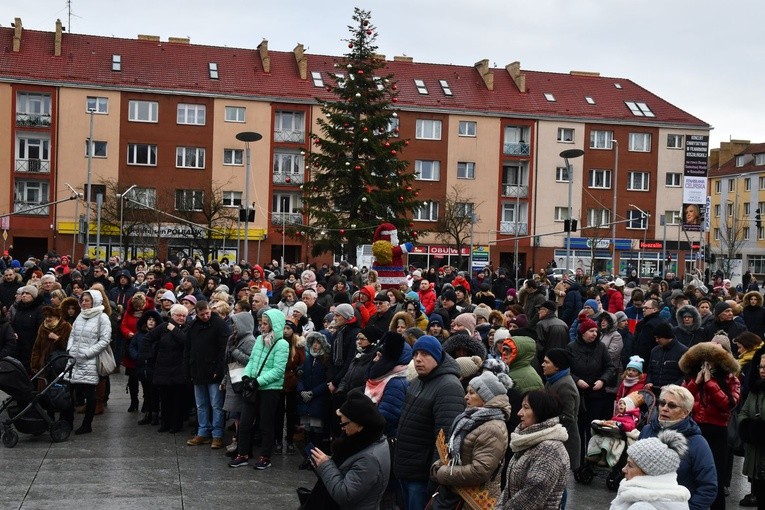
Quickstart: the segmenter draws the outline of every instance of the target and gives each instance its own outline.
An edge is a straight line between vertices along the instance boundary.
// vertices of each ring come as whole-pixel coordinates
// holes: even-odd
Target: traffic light
[[[577,220],[575,219],[565,219],[564,222],[564,232],[576,232],[577,228]]]
[[[576,219],[572,219],[571,222],[571,230],[572,232],[576,232],[577,230],[577,223],[578,223]]]
[[[249,222],[254,222],[255,216],[255,211],[253,208],[247,209],[240,207],[239,212],[239,221],[244,222],[248,221]]]
[[[755,224],[757,229],[760,229],[762,225],[761,224],[761,218],[760,214],[761,210],[759,208],[755,210]]]
[[[703,248],[703,260],[706,264],[710,262],[710,246],[708,245],[704,245]]]

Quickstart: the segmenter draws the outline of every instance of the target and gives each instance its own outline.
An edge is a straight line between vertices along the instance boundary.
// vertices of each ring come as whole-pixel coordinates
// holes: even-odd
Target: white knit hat
[[[639,468],[647,475],[659,475],[676,472],[680,464],[680,460],[685,454],[687,450],[687,440],[681,433],[671,430],[664,430],[659,433],[658,437],[639,440],[627,449],[628,455]]]

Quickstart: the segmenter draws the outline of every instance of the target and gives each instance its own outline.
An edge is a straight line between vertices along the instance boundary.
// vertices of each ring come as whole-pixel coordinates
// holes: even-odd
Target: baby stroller
[[[19,437],[17,431],[27,434],[38,435],[48,432],[55,443],[65,441],[71,433],[71,426],[67,421],[51,419],[48,412],[64,411],[72,406],[69,383],[62,380],[65,374],[73,369],[75,359],[65,354],[59,354],[52,357],[48,363],[30,379],[24,366],[16,358],[6,357],[0,360],[0,390],[10,395],[0,406],[0,415],[6,410],[8,416],[0,424],[0,432],[3,445],[8,448],[12,448],[17,444]],[[40,380],[45,382],[45,388],[41,391],[36,391]],[[48,374],[49,383],[44,374]]]
[[[631,432],[626,432],[620,428],[600,425],[594,421],[591,426],[593,434],[615,440],[616,448],[620,453],[617,458],[607,455],[605,457],[605,464],[610,468],[606,480],[606,487],[611,490],[617,490],[623,477],[622,469],[627,463],[627,447],[638,439],[640,429],[648,422],[653,412],[655,401],[654,394],[649,390],[640,390],[634,393],[639,394],[639,414],[635,429]],[[595,475],[595,469],[603,464],[586,458],[585,463],[574,472],[574,477],[577,482],[587,485],[591,483]]]

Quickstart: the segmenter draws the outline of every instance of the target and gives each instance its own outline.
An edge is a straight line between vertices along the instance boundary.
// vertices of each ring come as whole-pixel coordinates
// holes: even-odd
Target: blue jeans
[[[198,384],[194,385],[195,400],[197,409],[198,429],[197,435],[205,437],[210,437],[212,432],[212,438],[223,438],[225,417],[223,409],[224,394],[219,388],[219,383],[213,384]],[[212,421],[210,414],[212,408]]]
[[[430,499],[431,494],[428,494],[428,481],[408,481],[398,480],[402,489],[404,504],[404,510],[423,510]]]

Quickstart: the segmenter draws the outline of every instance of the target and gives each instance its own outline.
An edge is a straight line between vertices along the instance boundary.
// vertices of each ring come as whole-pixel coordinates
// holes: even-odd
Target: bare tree
[[[726,277],[730,277],[733,270],[733,261],[741,257],[740,253],[746,242],[747,242],[745,230],[749,225],[749,219],[746,215],[740,214],[738,208],[734,214],[728,215],[725,220],[719,222],[719,238],[717,262],[718,268],[722,270]]]
[[[598,247],[602,245],[604,241],[610,239],[610,222],[602,222],[603,218],[599,214],[595,214],[595,223],[581,228],[581,236],[588,239],[587,243],[590,250],[590,260],[588,273],[594,276],[597,269],[597,262],[596,252]]]
[[[484,202],[476,204],[473,196],[468,194],[463,186],[453,185],[446,195],[444,205],[444,212],[435,229],[436,237],[446,244],[454,247],[459,255],[459,268],[463,265],[462,247],[470,243],[471,225],[474,221],[475,209]]]

